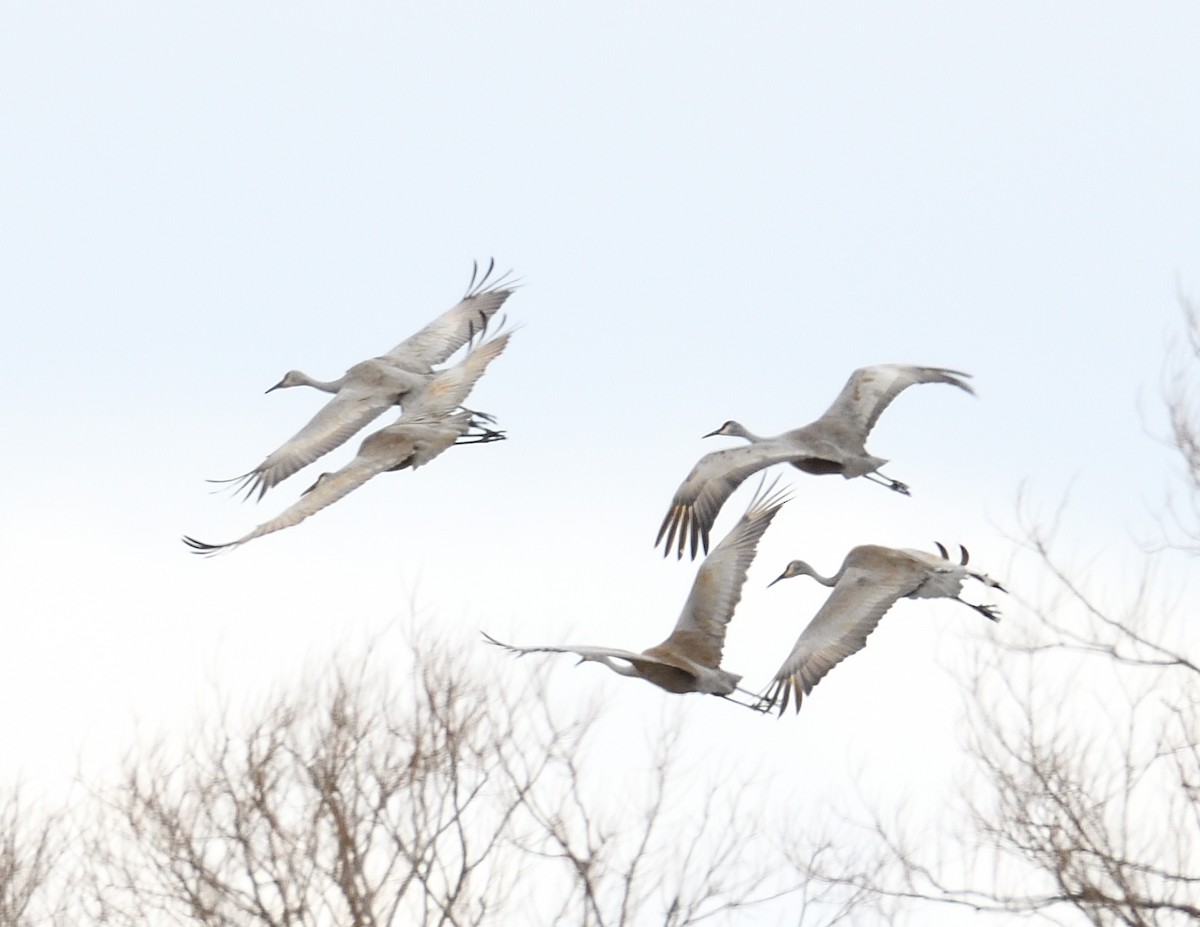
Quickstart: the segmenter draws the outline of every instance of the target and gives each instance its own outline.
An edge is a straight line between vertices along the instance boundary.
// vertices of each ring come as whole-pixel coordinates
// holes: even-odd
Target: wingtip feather
[[[191,553],[204,556],[213,556],[233,546],[232,544],[210,544],[185,535],[182,538],[183,543],[191,549]]]

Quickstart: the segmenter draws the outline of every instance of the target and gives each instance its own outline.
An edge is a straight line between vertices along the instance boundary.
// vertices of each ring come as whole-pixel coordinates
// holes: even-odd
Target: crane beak
[[[788,578],[786,571],[784,574],[782,574],[774,580],[773,580],[768,584],[767,588],[769,588],[778,582],[784,579]]]
[[[285,380],[281,380],[280,382],[271,387],[265,391],[265,394],[268,394],[273,391],[284,387],[285,383]]]
[[[722,429],[718,427],[718,429],[708,433],[701,437],[704,438],[721,435]]]

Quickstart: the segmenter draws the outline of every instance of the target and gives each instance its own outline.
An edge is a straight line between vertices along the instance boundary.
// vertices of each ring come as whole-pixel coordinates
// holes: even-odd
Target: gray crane
[[[732,699],[733,692],[754,695],[736,685],[742,678],[720,667],[727,626],[740,599],[746,575],[761,537],[787,498],[786,491],[773,492],[775,483],[759,489],[745,514],[700,566],[693,586],[672,633],[665,641],[640,653],[595,646],[537,646],[519,647],[505,644],[484,633],[484,639],[519,656],[535,652],[578,654],[581,662],[599,662],[620,675],[643,679],[671,693],[699,692],[721,696],[749,708],[757,705]]]
[[[786,709],[792,694],[797,713],[803,698],[838,663],[862,649],[883,616],[899,598],[948,598],[970,607],[992,621],[999,621],[998,607],[967,602],[958,596],[967,578],[1004,592],[1000,583],[967,567],[969,553],[962,546],[959,564],[949,561],[944,545],[938,544],[939,555],[916,550],[864,545],[850,549],[836,575],[825,578],[803,560],[793,560],[772,584],[798,575],[808,575],[834,590],[801,634],[762,698],[762,708],[769,711],[780,700],[780,716]]]
[[[340,377],[331,381],[320,381],[299,370],[292,370],[267,391],[306,385],[335,395],[306,425],[252,470],[235,478],[211,481],[234,484],[234,491],[261,499],[269,489],[340,445],[388,409],[401,404],[425,387],[434,377],[433,367],[443,362],[485,328],[513,291],[514,284],[506,284],[508,273],[489,283],[495,264],[491,261],[481,277],[476,263],[468,290],[460,302],[386,353],[353,365]]]
[[[744,438],[750,444],[704,454],[677,490],[656,537],[655,546],[664,541],[664,557],[675,547],[680,559],[689,540],[693,560],[701,547],[707,552],[711,528],[722,506],[747,477],[763,469],[783,462],[810,474],[839,474],[847,479],[862,476],[908,496],[910,488],[877,472],[888,460],[868,454],[864,444],[879,416],[899,393],[915,383],[947,383],[973,394],[974,390],[962,378],[971,375],[944,368],[889,364],[860,368],[853,373],[829,409],[814,422],[772,437],[758,436],[736,421],[729,421],[703,437],[722,435]]]
[[[479,413],[458,409],[490,362],[505,349],[512,332],[504,332],[474,346],[461,362],[436,374],[423,389],[414,396],[396,422],[368,436],[362,443],[355,458],[336,472],[322,474],[291,507],[235,541],[224,544],[209,544],[186,536],[182,539],[195,553],[214,554],[243,544],[254,539],[295,525],[338,500],[380,473],[423,466],[454,444],[485,443],[502,439],[504,435],[487,427]]]

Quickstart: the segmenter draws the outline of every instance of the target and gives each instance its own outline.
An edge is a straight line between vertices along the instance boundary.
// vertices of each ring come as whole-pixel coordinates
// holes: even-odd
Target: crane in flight
[[[505,273],[493,281],[494,259],[481,276],[476,263],[466,294],[461,301],[383,355],[357,363],[334,381],[320,381],[299,370],[292,370],[267,391],[307,385],[334,395],[301,430],[268,455],[257,467],[235,478],[210,481],[233,484],[234,493],[244,491],[246,499],[255,496],[260,500],[268,490],[340,445],[394,405],[406,406],[435,376],[433,367],[448,360],[451,355],[485,329],[516,287]]]
[[[622,675],[642,679],[672,693],[700,692],[720,696],[746,707],[758,708],[756,703],[737,701],[732,693],[754,694],[738,687],[741,677],[720,667],[726,631],[740,598],[746,575],[764,532],[787,499],[786,489],[775,493],[773,484],[759,489],[744,515],[730,532],[703,561],[672,633],[661,643],[639,653],[606,647],[566,645],[513,646],[499,641],[484,632],[484,639],[518,656],[535,652],[572,653],[580,657],[580,662],[597,662]]]
[[[944,368],[888,364],[861,368],[854,371],[832,405],[814,422],[772,437],[759,436],[732,419],[704,437],[720,435],[744,438],[749,444],[703,455],[677,490],[656,537],[655,546],[664,542],[664,557],[674,548],[680,559],[689,541],[693,560],[701,547],[707,552],[711,528],[722,506],[747,477],[766,468],[783,462],[810,474],[838,474],[847,479],[862,476],[908,496],[909,486],[876,472],[889,461],[869,454],[864,444],[877,419],[898,394],[911,385],[925,383],[946,383],[973,394],[973,389],[963,378],[970,374]]]
[[[969,603],[958,596],[965,580],[972,579],[1003,592],[1001,584],[984,574],[968,568],[969,554],[961,545],[960,563],[951,562],[943,545],[937,544],[939,555],[916,550],[869,545],[857,546],[849,551],[836,575],[824,577],[803,560],[792,560],[781,575],[768,585],[796,576],[807,575],[833,590],[799,637],[762,698],[761,707],[768,712],[779,702],[780,716],[786,709],[793,694],[797,713],[803,699],[834,666],[865,647],[867,638],[887,611],[901,598],[949,598],[973,609],[992,621],[999,621],[999,609],[992,605]]]
[[[502,439],[505,435],[486,426],[492,419],[459,407],[488,366],[507,346],[511,332],[504,332],[475,345],[459,363],[437,373],[409,403],[396,422],[368,436],[361,444],[356,456],[338,471],[321,475],[292,506],[235,541],[222,544],[211,544],[186,536],[182,539],[195,553],[213,554],[239,546],[262,536],[296,525],[311,515],[332,504],[380,473],[423,466],[454,444],[489,442]]]

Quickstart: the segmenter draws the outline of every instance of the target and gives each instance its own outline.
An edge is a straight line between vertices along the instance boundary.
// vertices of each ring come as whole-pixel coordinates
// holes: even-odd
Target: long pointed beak
[[[705,438],[719,435],[721,433],[721,429],[719,428],[702,436],[702,438]]]
[[[789,577],[787,575],[786,573],[782,574],[774,580],[773,580],[768,584],[767,588],[769,588],[778,582]]]
[[[264,394],[268,394],[273,391],[284,387],[284,381],[281,381],[273,386],[266,390]]]

